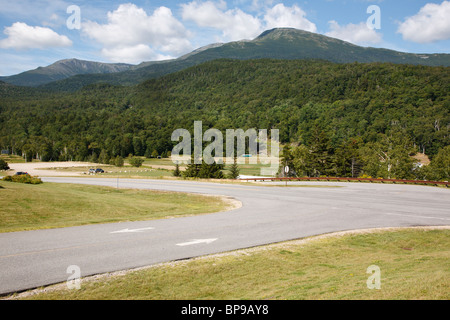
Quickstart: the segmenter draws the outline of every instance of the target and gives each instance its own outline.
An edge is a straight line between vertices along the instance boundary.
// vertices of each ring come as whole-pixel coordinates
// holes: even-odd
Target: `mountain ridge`
[[[1,81],[20,86],[39,86],[47,83],[64,79],[73,76],[83,74],[95,74],[114,73],[129,70],[133,65],[122,63],[107,63],[82,60],[73,58],[71,59],[66,59],[60,60],[46,67],[39,67],[35,69],[23,72],[12,76],[0,77]]]
[[[362,47],[345,41],[306,31],[290,28],[274,28],[263,32],[253,40],[245,40],[223,43],[211,44],[197,49],[178,58],[169,60],[143,62],[138,65],[116,64],[105,64],[111,66],[124,68],[115,72],[86,72],[55,80],[39,84],[44,89],[63,91],[75,91],[86,85],[97,83],[107,83],[115,85],[134,85],[149,79],[155,78],[191,67],[207,61],[218,59],[235,59],[242,60],[268,58],[273,59],[316,59],[339,63],[347,63],[358,62],[362,63],[383,62],[406,64],[434,66],[450,66],[450,54],[422,54],[406,53],[382,48]],[[24,85],[24,83],[11,82],[9,77],[0,77],[0,80],[18,85]]]

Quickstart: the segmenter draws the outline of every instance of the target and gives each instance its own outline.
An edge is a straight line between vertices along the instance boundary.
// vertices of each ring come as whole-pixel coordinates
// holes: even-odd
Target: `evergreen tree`
[[[343,143],[336,149],[334,155],[335,175],[338,177],[358,177],[361,171],[362,167],[362,161],[360,155],[358,151],[359,145],[359,141],[356,139],[351,139]]]
[[[450,181],[450,146],[446,146],[439,151],[437,155],[433,158],[431,162],[428,166],[424,168],[424,174],[426,179],[431,180],[435,180]]]
[[[178,177],[182,176],[181,175],[181,173],[178,162],[177,161],[176,166],[174,172],[173,171],[173,176]]]
[[[110,158],[107,151],[104,149],[102,149],[98,158],[98,162],[104,164],[108,164],[110,160]]]
[[[289,173],[286,175],[291,176],[295,176],[294,161],[294,156],[293,151],[294,151],[292,147],[288,145],[287,145],[285,146],[284,146],[282,151],[281,154],[281,158],[280,169],[279,174],[283,176],[283,177],[286,176],[284,169],[287,165],[290,169]]]
[[[314,172],[314,168],[312,167],[311,154],[309,148],[305,145],[301,145],[293,149],[293,167],[297,176],[301,177],[305,176],[310,177],[312,176]]]
[[[199,178],[210,179],[223,179],[224,177],[222,170],[224,169],[224,165],[222,164],[218,164],[215,162],[212,164],[208,164],[204,161],[202,161],[198,175]]]
[[[186,169],[183,173],[184,178],[185,177],[189,177],[198,178],[199,176],[199,172],[201,167],[201,163],[194,163],[200,161],[194,161],[194,157],[192,154],[190,163],[187,165]]]
[[[230,171],[228,175],[228,178],[231,179],[237,179],[239,177],[240,173],[239,167],[237,163],[237,159],[235,155],[234,160],[233,164],[230,167]]]
[[[333,175],[333,170],[334,166],[333,157],[334,151],[330,143],[330,141],[325,131],[320,130],[316,127],[313,134],[313,138],[312,142],[310,146],[310,154],[311,152],[310,162],[308,165],[312,167],[313,171],[313,176],[318,176],[327,175],[325,176]]]
[[[195,163],[192,155],[191,162],[183,173],[183,176],[188,177],[200,178],[209,179],[223,179],[224,177],[222,170],[224,169],[224,164],[218,164],[215,162],[212,164],[208,164],[204,161],[201,161],[201,163]],[[200,161],[195,161],[198,162]]]

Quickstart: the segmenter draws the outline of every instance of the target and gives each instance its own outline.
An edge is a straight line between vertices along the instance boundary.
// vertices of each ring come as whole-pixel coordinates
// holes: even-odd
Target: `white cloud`
[[[354,24],[350,23],[344,26],[340,26],[335,20],[329,22],[331,31],[328,32],[324,35],[331,37],[343,40],[354,44],[361,45],[365,45],[374,44],[382,42],[382,35],[376,32],[376,30],[368,27],[366,23],[362,22],[358,24]]]
[[[143,44],[137,44],[139,45],[122,47],[104,48],[102,50],[102,55],[108,59],[113,62],[130,63],[134,63],[144,61],[150,57],[154,60],[163,60],[173,58],[170,56],[165,56],[157,53],[153,50],[147,45]]]
[[[239,9],[226,10],[226,3],[223,1],[217,2],[207,1],[202,3],[195,1],[186,4],[182,4],[182,16],[183,20],[187,20],[194,21],[198,26],[215,28],[222,31],[224,37],[228,40],[238,40],[257,37],[261,30],[261,22],[256,18],[246,13]]]
[[[274,1],[275,0],[252,0],[251,9],[257,11],[263,8],[266,8],[272,5]]]
[[[36,26],[37,27],[30,26],[22,22],[16,22],[11,26],[5,28],[4,33],[8,36],[6,39],[0,40],[0,48],[11,49],[9,48],[18,49],[43,49],[59,47],[67,47],[72,45],[72,41],[66,36],[57,34],[56,32],[49,28]]]
[[[136,63],[147,60],[156,60],[184,53],[192,49],[191,45],[188,39],[190,35],[183,25],[172,15],[172,11],[168,8],[164,7],[160,7],[155,10],[152,15],[148,15],[143,9],[129,3],[120,5],[117,10],[107,13],[108,24],[99,24],[96,22],[89,21],[82,24],[82,31],[89,37],[95,40],[104,46],[102,53],[111,60],[116,61],[122,61],[130,63]]]
[[[266,29],[270,29],[280,27],[290,27],[307,31],[313,32],[317,31],[316,25],[308,20],[306,18],[306,14],[302,9],[295,5],[291,7],[286,7],[282,4],[278,4],[267,11],[266,15],[263,17],[266,22]]]
[[[428,43],[450,39],[450,1],[444,1],[440,4],[429,3],[420,9],[419,13],[413,16],[408,18],[402,23],[400,25],[397,32],[402,34],[404,40],[407,40],[419,43]]]
[[[221,31],[225,40],[230,40],[253,39],[265,30],[280,27],[290,27],[315,32],[317,29],[315,24],[306,19],[306,14],[302,9],[295,5],[291,7],[287,7],[282,4],[275,5],[274,7],[265,9],[263,18],[248,14],[237,8],[227,10],[226,3],[222,1],[215,2],[207,0],[203,2],[193,1],[187,4],[181,5],[183,20],[187,20],[195,22],[199,27],[210,27]],[[259,2],[253,2],[254,6],[259,6]]]

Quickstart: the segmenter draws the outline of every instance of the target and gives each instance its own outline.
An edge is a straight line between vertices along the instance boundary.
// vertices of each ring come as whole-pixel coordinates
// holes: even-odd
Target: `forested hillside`
[[[280,129],[280,141],[293,147],[283,155],[295,168],[298,175],[370,175],[403,178],[425,174],[420,170],[416,170],[410,156],[417,152],[423,152],[433,159],[446,159],[449,154],[450,102],[450,68],[376,63],[337,64],[323,61],[262,59],[241,61],[233,60],[216,60],[131,87],[120,87],[103,84],[89,86],[70,94],[44,94],[0,83],[0,147],[29,158],[38,157],[44,160],[106,160],[117,155],[126,156],[130,154],[148,156],[155,150],[160,154],[167,154],[175,143],[169,140],[174,129],[183,128],[192,131],[194,121],[202,121],[205,128],[213,127],[222,130],[233,128]],[[441,179],[449,172],[433,176]]]
[[[450,66],[450,54],[418,54],[401,52],[380,48],[362,47],[344,41],[319,34],[290,28],[275,28],[264,32],[259,36],[252,40],[236,41],[223,44],[213,44],[196,50],[184,56],[171,60],[146,62],[121,72],[89,74],[82,73],[62,80],[48,83],[39,88],[46,90],[72,92],[80,89],[84,86],[99,83],[107,83],[115,85],[135,85],[149,79],[157,78],[209,61],[220,59],[231,59],[240,60],[263,59],[297,60],[304,59],[319,59],[336,63],[372,63],[376,62],[434,66]],[[28,85],[23,78],[21,83],[16,81],[10,82],[14,77],[8,80],[3,78],[3,81],[18,85]],[[47,79],[41,79],[45,84]]]

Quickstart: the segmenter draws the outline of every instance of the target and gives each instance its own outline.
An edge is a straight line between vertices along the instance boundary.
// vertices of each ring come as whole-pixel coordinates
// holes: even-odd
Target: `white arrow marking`
[[[208,244],[209,244],[217,240],[217,238],[212,238],[214,239],[193,239],[192,241],[188,242],[187,242],[176,244],[178,246],[185,246],[199,244],[203,243]]]
[[[148,228],[132,229],[127,229],[129,228],[123,229],[118,231],[110,232],[111,234],[118,233],[131,233],[142,232],[146,230],[150,230],[155,228],[151,227],[146,227]]]

